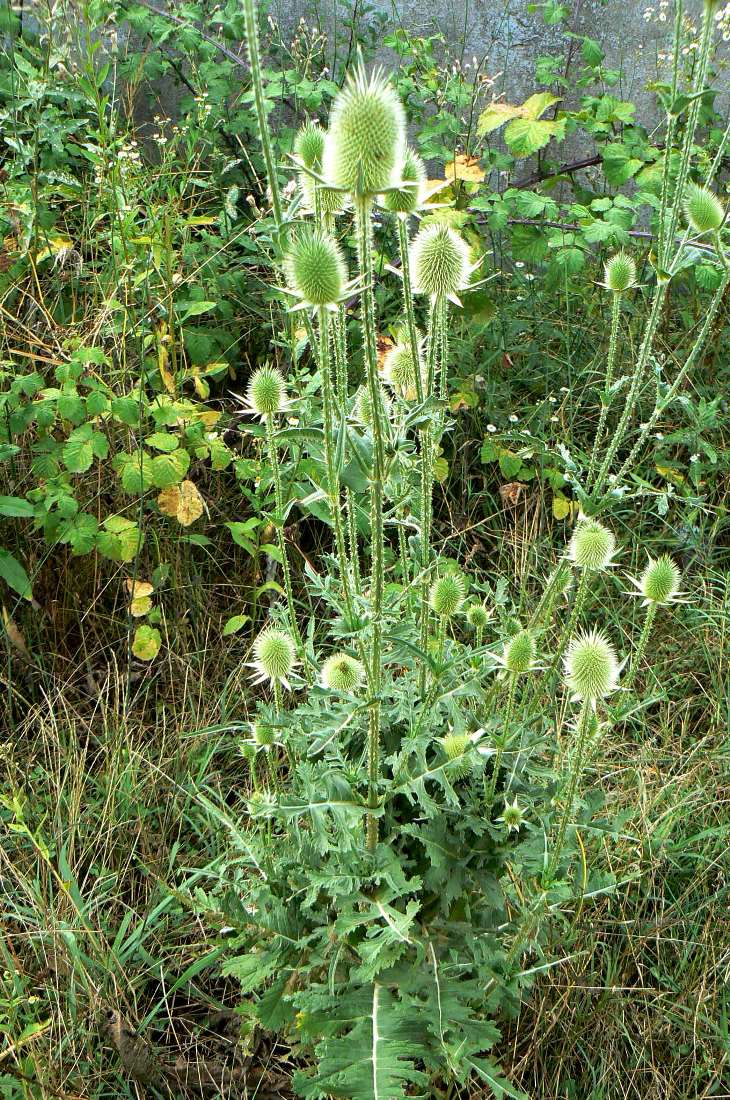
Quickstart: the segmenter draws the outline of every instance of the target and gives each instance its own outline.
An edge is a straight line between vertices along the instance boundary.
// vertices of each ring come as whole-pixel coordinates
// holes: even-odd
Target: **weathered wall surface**
[[[487,71],[492,75],[501,73],[494,90],[505,94],[507,100],[525,98],[535,90],[534,63],[540,55],[562,53],[565,27],[546,27],[540,12],[530,12],[530,0],[374,0],[370,7],[385,14],[390,23],[399,23],[409,32],[421,35],[442,33],[456,56],[468,61],[488,55]],[[594,37],[606,51],[606,67],[623,70],[622,82],[613,91],[622,98],[635,100],[641,114],[652,105],[652,99],[643,90],[646,83],[657,77],[657,53],[667,48],[671,31],[672,3],[665,7],[666,21],[660,21],[660,0],[573,0],[568,27],[575,33]],[[271,10],[283,29],[292,32],[301,16],[311,23],[316,17],[333,34],[336,9],[342,21],[342,4],[335,0],[272,0]],[[690,16],[698,22],[703,0],[688,0],[685,6]],[[381,61],[392,68],[399,60],[390,50],[382,49]],[[357,0],[350,0],[349,10],[354,12]]]

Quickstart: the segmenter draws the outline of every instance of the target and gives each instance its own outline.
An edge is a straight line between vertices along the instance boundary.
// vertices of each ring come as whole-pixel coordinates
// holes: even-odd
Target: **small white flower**
[[[513,414],[510,414],[508,418],[511,423],[517,423],[519,419],[517,415]]]
[[[497,432],[497,428],[493,423],[492,425],[491,423],[487,425],[487,431],[491,433],[493,433]]]

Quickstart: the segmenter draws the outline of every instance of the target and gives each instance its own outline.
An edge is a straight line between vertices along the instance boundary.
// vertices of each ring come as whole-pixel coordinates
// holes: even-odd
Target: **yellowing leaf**
[[[202,514],[204,510],[204,501],[198,489],[192,481],[184,480],[179,488],[179,499],[176,513],[176,517],[182,526],[188,526],[195,522]]]
[[[49,237],[44,239],[45,247],[39,251],[36,257],[36,264],[48,258],[73,249],[73,243],[70,239],[60,236]]]
[[[478,123],[478,133],[483,136],[492,132],[511,119],[521,117],[522,107],[504,103],[494,102],[487,107],[480,115]]]
[[[214,410],[205,410],[197,413],[195,417],[203,423],[207,430],[212,430],[215,426],[221,416],[221,412]]]
[[[478,133],[483,136],[494,131],[506,122],[519,119],[536,122],[549,107],[560,101],[560,98],[548,92],[540,92],[530,97],[520,106],[496,102],[491,104],[481,113],[478,123]]]
[[[22,633],[11,617],[5,606],[2,606],[2,616],[4,628],[9,641],[19,652],[26,656],[30,656]]]
[[[685,478],[679,471],[674,468],[657,464],[655,467],[659,475],[665,479],[675,484],[681,484],[685,482]]]
[[[136,599],[150,596],[154,590],[154,586],[150,582],[126,578],[125,583],[126,587],[132,599]]]
[[[479,158],[462,154],[457,156],[454,160],[446,165],[445,172],[446,178],[454,181],[459,180],[476,183],[482,182],[485,178],[485,173],[479,163]]]
[[[166,344],[162,338],[167,336],[167,325],[160,325],[158,328],[158,367],[165,389],[171,396],[175,396],[176,392],[176,387],[175,380],[168,366],[169,359],[169,355]]]
[[[156,657],[160,649],[161,643],[161,637],[160,633],[156,628],[145,625],[141,625],[136,629],[132,646],[132,652],[139,659],[145,661],[151,661]]]
[[[377,358],[378,369],[382,372],[386,356],[394,345],[393,340],[388,336],[384,334],[377,334],[376,338]]]
[[[145,616],[150,610],[152,606],[152,600],[147,596],[132,599],[130,606],[130,612],[133,617],[138,618]]]
[[[173,486],[161,491],[157,498],[158,505],[162,514],[172,517],[176,517],[180,499],[180,486]]]
[[[435,478],[439,483],[443,483],[448,475],[449,469],[449,465],[447,459],[443,457],[438,457],[433,464],[433,473]]]
[[[534,120],[539,119],[545,110],[559,102],[561,98],[548,92],[541,92],[533,95],[528,98],[522,106],[521,110],[523,118]]]
[[[552,507],[552,512],[555,519],[560,520],[570,519],[572,521],[577,517],[580,507],[579,502],[571,500],[562,495],[557,493],[553,496]]]

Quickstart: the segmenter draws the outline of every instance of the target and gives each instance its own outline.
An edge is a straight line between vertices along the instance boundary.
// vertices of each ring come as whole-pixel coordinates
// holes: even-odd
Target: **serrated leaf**
[[[98,534],[97,545],[100,553],[111,560],[117,562],[128,562],[132,561],[144,543],[144,536],[136,524],[132,521],[120,516],[110,516],[104,522],[104,529]]]
[[[492,103],[480,115],[477,128],[480,136],[484,136],[492,132],[510,120],[521,116],[522,108],[518,106],[502,103]]]
[[[204,501],[195,484],[189,480],[184,480],[179,487],[179,496],[176,514],[176,518],[181,525],[186,527],[192,524],[204,513]]]
[[[62,450],[62,456],[64,464],[69,471],[73,473],[84,472],[90,468],[94,460],[93,431],[91,425],[85,424],[73,431],[69,436]]]
[[[179,484],[186,474],[190,464],[190,456],[186,450],[179,448],[170,453],[158,455],[151,460],[151,472],[153,484],[158,488],[163,489]]]
[[[115,457],[113,464],[120,476],[121,483],[125,492],[131,495],[138,495],[147,491],[153,484],[152,458],[144,450],[134,454],[121,454]]]
[[[550,107],[561,101],[561,96],[556,96],[549,92],[540,92],[534,94],[528,98],[522,106],[521,110],[521,114],[523,118],[531,120],[537,120]]]
[[[153,449],[166,453],[170,453],[176,450],[179,445],[179,438],[171,433],[163,432],[155,432],[145,438],[145,443]]]
[[[154,586],[152,583],[131,578],[125,579],[125,586],[133,599],[143,598],[151,595],[154,591]]]
[[[516,118],[507,125],[504,135],[505,141],[513,155],[518,158],[523,158],[533,154],[548,144],[552,137],[563,138],[565,130],[565,120],[541,120],[529,118]]]
[[[160,649],[161,643],[161,636],[159,630],[146,624],[136,628],[132,646],[132,653],[139,659],[145,661],[151,661],[156,657]]]
[[[77,557],[88,553],[94,548],[99,527],[97,519],[93,515],[81,512],[64,522],[58,530],[58,538],[60,542],[71,546],[72,554]]]

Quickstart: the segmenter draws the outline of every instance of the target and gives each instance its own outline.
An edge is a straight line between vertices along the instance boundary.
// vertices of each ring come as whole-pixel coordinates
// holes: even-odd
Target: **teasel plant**
[[[569,763],[559,794],[562,807],[549,858],[546,877],[548,881],[554,876],[563,856],[566,834],[573,816],[577,792],[591,741],[597,734],[599,726],[597,711],[602,702],[617,689],[623,663],[619,660],[611,642],[603,631],[596,629],[578,633],[571,638],[564,656],[564,680],[572,702],[580,705],[574,724],[572,741],[568,753]]]
[[[650,557],[644,570],[639,578],[629,578],[634,590],[631,595],[641,597],[644,610],[644,621],[623,686],[626,691],[631,688],[643,660],[652,631],[656,615],[659,608],[683,601],[683,595],[680,591],[681,573],[674,561],[667,555],[662,555],[655,560]]]

